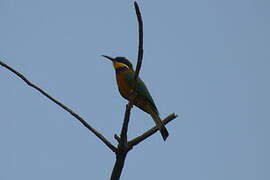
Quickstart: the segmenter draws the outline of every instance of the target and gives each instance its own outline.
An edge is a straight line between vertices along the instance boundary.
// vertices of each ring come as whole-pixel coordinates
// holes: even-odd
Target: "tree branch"
[[[132,148],[136,145],[138,144],[152,135],[156,132],[158,131],[158,130],[157,126],[155,126],[150,129],[146,131],[141,135],[133,139],[128,142],[129,147]],[[164,124],[165,125],[170,122],[177,117],[177,115],[173,113],[172,113],[163,120],[162,120]]]
[[[135,78],[134,76],[135,81],[133,82],[137,82],[137,80],[139,73],[142,63],[143,55],[143,23],[141,13],[138,5],[136,1],[135,0],[134,4],[137,17],[138,23],[139,39],[138,54],[137,59],[137,63],[135,73]]]
[[[125,145],[127,142],[127,137],[128,125],[130,118],[130,113],[132,106],[133,105],[129,102],[126,106],[126,109],[123,123],[121,131],[120,139],[119,144],[119,146],[125,146]]]
[[[89,130],[93,133],[104,143],[116,154],[116,159],[113,170],[111,176],[111,180],[119,180],[122,172],[127,154],[132,148],[158,131],[158,129],[156,126],[146,131],[141,135],[129,141],[127,139],[128,126],[130,118],[130,113],[135,99],[137,94],[133,89],[136,89],[137,81],[142,64],[143,54],[143,23],[140,10],[138,5],[136,1],[134,3],[135,11],[137,16],[139,37],[139,43],[138,50],[137,61],[134,79],[134,83],[132,89],[130,100],[126,106],[125,114],[122,126],[121,131],[120,137],[114,134],[114,137],[118,142],[118,146],[116,147],[112,144],[100,133],[95,129],[88,124],[85,120],[73,111],[63,104],[51,96],[43,90],[31,82],[23,75],[6,64],[0,60],[0,65],[4,67],[14,73],[26,83],[35,89],[55,103],[68,112],[78,120]],[[178,116],[173,113],[164,119],[162,123],[167,124]]]
[[[66,111],[68,112],[74,117],[82,123],[87,129],[93,133],[115,153],[117,148],[113,145],[99,132],[94,128],[87,123],[86,120],[85,120],[76,113],[66,106],[51,96],[46,92],[42,89],[37,86],[30,81],[23,75],[8,65],[1,61],[0,60],[0,65],[4,67],[15,74],[31,87],[32,87],[48,98],[56,104],[58,105]]]

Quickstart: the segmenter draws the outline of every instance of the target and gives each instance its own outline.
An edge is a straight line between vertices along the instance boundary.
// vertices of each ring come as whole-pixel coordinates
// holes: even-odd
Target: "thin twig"
[[[133,148],[136,145],[138,144],[152,135],[156,132],[158,131],[158,130],[157,126],[154,126],[154,127],[146,131],[141,135],[129,141],[128,144],[131,147],[129,148]],[[173,113],[172,113],[163,120],[161,121],[165,124],[169,123],[171,121],[177,117],[177,115]]]
[[[138,23],[139,39],[138,53],[137,62],[135,73],[135,77],[134,78],[136,83],[139,73],[142,63],[143,55],[143,23],[141,13],[138,5],[136,1],[135,0],[134,4],[137,17]]]
[[[126,105],[126,109],[123,123],[121,131],[119,146],[125,146],[125,145],[127,142],[127,137],[128,125],[130,118],[130,113],[132,105],[131,107],[130,103]]]
[[[1,61],[0,60],[0,65],[1,65],[15,74],[31,87],[32,87],[48,98],[55,103],[68,112],[74,117],[78,120],[89,130],[93,133],[103,142],[115,153],[117,148],[113,145],[100,133],[94,128],[87,123],[86,120],[85,120],[76,113],[66,106],[51,96],[46,92],[42,89],[37,86],[31,82],[23,75],[17,71],[12,68],[8,65]]]

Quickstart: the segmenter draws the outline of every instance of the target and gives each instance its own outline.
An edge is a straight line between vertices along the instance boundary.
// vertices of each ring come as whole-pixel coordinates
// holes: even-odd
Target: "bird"
[[[135,95],[133,100],[133,104],[145,112],[149,114],[150,114],[156,125],[161,134],[164,141],[166,140],[169,135],[169,134],[159,115],[159,112],[150,93],[145,84],[138,76],[134,92]],[[132,63],[126,58],[124,57],[116,57],[114,58],[109,56],[103,55],[102,56],[110,60],[111,61],[116,73],[116,79],[118,87],[119,93],[120,91],[121,96],[128,100],[131,100],[132,91],[134,84],[134,78],[135,74]]]

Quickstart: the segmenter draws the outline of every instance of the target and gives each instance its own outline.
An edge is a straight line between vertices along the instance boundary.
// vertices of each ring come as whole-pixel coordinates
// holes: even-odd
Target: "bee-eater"
[[[169,134],[160,117],[159,118],[159,113],[157,108],[144,82],[138,77],[136,87],[134,91],[135,91],[135,97],[133,101],[134,105],[135,105],[144,111],[151,115],[151,116],[159,130],[164,140],[165,141]],[[124,57],[120,57],[112,58],[113,57],[103,55],[103,57],[107,58],[107,59],[111,60],[116,73],[116,79],[118,87],[120,93],[125,99],[130,100],[131,96],[131,92],[134,84],[134,79],[135,73],[132,64],[129,60]]]

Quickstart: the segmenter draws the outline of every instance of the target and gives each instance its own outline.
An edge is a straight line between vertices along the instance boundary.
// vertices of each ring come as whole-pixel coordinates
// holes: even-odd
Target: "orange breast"
[[[124,71],[118,72],[116,76],[117,84],[118,84],[118,88],[120,93],[125,99],[129,100],[130,93],[132,88],[126,80],[124,76],[124,72],[126,72],[130,70],[126,70]],[[138,95],[137,95],[134,101],[134,105],[135,105],[144,111],[148,113],[152,112],[151,111],[151,106],[149,106],[149,103],[145,97]]]
[[[126,80],[124,76],[124,72],[129,71],[127,70],[119,72],[118,72],[116,76],[116,78],[118,86],[119,91],[122,96],[126,99],[128,99],[130,91],[131,91],[131,87]]]

